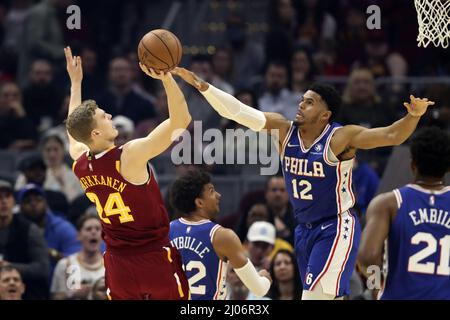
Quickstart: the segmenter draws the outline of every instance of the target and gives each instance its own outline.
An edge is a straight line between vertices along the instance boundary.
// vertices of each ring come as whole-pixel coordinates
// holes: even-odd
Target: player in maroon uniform
[[[70,143],[70,155],[74,160],[73,169],[86,193],[87,197],[95,204],[102,223],[102,236],[108,247],[104,256],[107,292],[110,299],[188,299],[189,295],[187,279],[182,269],[181,259],[177,250],[171,246],[168,237],[169,221],[159,188],[148,166],[148,160],[165,151],[172,143],[172,135],[178,129],[186,129],[191,119],[184,96],[170,73],[157,73],[141,65],[141,69],[150,77],[161,80],[167,94],[169,113],[170,117],[163,122],[146,137],[133,140],[121,146],[115,146],[114,141],[118,134],[111,121],[111,115],[102,110],[93,100],[81,101],[82,66],[80,57],[73,57],[69,46],[65,51],[68,72],[71,80],[71,97],[66,125]]]

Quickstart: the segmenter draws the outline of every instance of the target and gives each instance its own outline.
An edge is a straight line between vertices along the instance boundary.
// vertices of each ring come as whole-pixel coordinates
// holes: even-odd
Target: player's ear
[[[328,121],[329,121],[332,115],[332,112],[329,110],[326,111],[322,114],[323,120]]]
[[[202,208],[204,203],[202,199],[198,198],[196,198],[194,202],[195,202],[196,207],[201,208]]]
[[[99,135],[100,135],[100,131],[96,129],[95,129],[91,131],[91,138],[93,138]]]

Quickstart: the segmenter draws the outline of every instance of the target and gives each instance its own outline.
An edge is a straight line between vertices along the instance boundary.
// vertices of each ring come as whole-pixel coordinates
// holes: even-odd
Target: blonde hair
[[[96,122],[94,118],[95,110],[99,107],[94,100],[87,100],[82,102],[79,106],[75,108],[65,121],[66,128],[70,135],[76,140],[83,143],[88,143],[91,139],[91,131],[95,128]]]

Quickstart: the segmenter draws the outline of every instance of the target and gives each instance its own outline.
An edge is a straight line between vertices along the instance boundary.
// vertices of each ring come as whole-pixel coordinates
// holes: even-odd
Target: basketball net
[[[418,18],[419,32],[417,39],[419,48],[422,45],[425,49],[431,42],[435,47],[441,46],[446,49],[449,45],[450,31],[450,0],[414,0]]]

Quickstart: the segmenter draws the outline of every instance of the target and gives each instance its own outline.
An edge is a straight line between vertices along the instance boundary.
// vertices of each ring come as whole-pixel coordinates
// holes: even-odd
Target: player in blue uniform
[[[450,187],[444,185],[444,177],[450,166],[450,138],[449,134],[437,128],[426,128],[417,133],[411,143],[412,167],[415,177],[413,183],[378,196],[372,200],[367,211],[367,223],[361,239],[361,244],[358,255],[358,262],[361,270],[367,274],[367,267],[371,265],[382,266],[384,242],[387,238],[387,273],[380,299],[445,299],[450,300]]]
[[[172,245],[176,247],[181,254],[186,275],[189,280],[190,291],[192,300],[223,300],[226,296],[226,289],[225,285],[228,263],[233,267],[236,273],[245,285],[257,296],[261,297],[265,295],[270,288],[271,280],[268,270],[261,270],[257,272],[254,266],[247,257],[241,242],[235,232],[211,221],[215,219],[219,211],[220,194],[216,191],[208,174],[202,171],[195,170],[189,172],[175,181],[171,189],[170,195],[173,206],[185,216],[170,223],[170,238]]]
[[[327,85],[315,84],[307,90],[299,104],[298,111],[294,121],[289,121],[280,114],[259,111],[244,104],[232,96],[203,81],[193,73],[183,68],[177,68],[176,74],[198,89],[218,113],[255,131],[268,130],[276,142],[281,159],[282,168],[297,222],[295,233],[295,248],[304,290],[302,299],[336,299],[349,294],[349,280],[355,265],[360,233],[360,227],[355,215],[349,212],[355,201],[351,186],[351,171],[354,157],[357,149],[370,149],[378,147],[398,145],[404,142],[414,131],[421,117],[434,102],[410,96],[410,103],[403,103],[408,111],[407,115],[390,126],[370,129],[356,125],[341,126],[332,121],[341,103],[341,97],[335,89]]]

